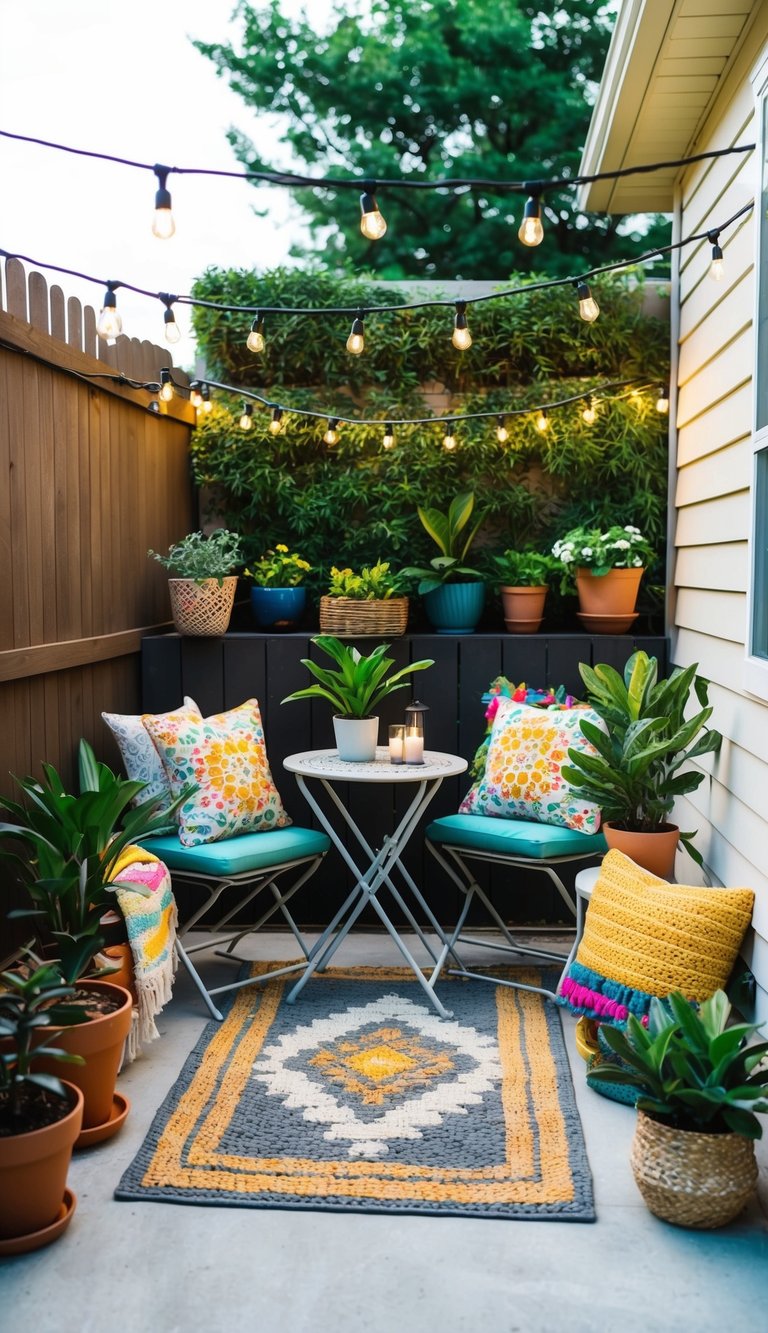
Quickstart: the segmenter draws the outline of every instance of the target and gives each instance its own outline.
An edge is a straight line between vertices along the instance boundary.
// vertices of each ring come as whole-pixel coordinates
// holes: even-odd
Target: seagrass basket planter
[[[229,624],[237,583],[237,575],[224,577],[221,583],[215,578],[206,579],[199,583],[191,579],[168,579],[173,621],[178,632],[185,635],[208,636],[225,634]]]
[[[735,1133],[704,1133],[678,1129],[654,1120],[639,1110],[630,1159],[636,1183],[647,1206],[654,1215],[675,1225],[699,1229],[718,1228],[733,1220],[749,1200],[754,1190],[758,1174],[753,1140]]]
[[[407,626],[409,602],[406,596],[379,600],[363,600],[325,595],[320,597],[320,632],[336,636],[383,636],[392,637],[404,635]]]

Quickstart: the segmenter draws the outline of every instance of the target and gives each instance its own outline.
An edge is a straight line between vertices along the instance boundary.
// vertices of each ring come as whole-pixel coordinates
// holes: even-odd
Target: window
[[[750,553],[749,619],[744,682],[746,689],[768,700],[768,61],[764,58],[752,81],[757,101],[760,136],[759,148],[761,165],[756,264],[756,348],[754,378],[755,416],[753,439],[752,518]]]

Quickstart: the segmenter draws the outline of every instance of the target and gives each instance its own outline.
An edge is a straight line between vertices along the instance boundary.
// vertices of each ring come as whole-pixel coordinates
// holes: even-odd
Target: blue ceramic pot
[[[262,629],[292,629],[302,617],[306,602],[306,589],[302,586],[281,588],[277,587],[252,587],[250,591],[251,606],[256,623]]]
[[[428,617],[436,633],[457,634],[473,633],[483,611],[485,598],[485,584],[481,581],[467,581],[469,582],[446,583],[424,595],[424,606]]]

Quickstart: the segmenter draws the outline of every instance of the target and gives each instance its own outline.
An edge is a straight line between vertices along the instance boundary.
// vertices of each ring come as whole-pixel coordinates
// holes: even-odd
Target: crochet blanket
[[[113,870],[113,882],[126,886],[116,888],[117,903],[125,921],[134,964],[137,1003],[134,1008],[132,1026],[127,1040],[124,1060],[128,1062],[136,1058],[145,1044],[160,1036],[154,1020],[171,997],[177,963],[176,944],[177,911],[167,867],[152,854],[137,846],[131,845],[120,856]],[[130,884],[139,884],[149,892],[149,897],[131,890]]]

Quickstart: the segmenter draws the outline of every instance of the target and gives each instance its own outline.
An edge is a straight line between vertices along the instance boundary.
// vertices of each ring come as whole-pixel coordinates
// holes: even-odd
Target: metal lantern
[[[424,715],[428,710],[428,706],[414,699],[407,707],[405,714],[405,734],[404,753],[405,763],[424,764]]]

